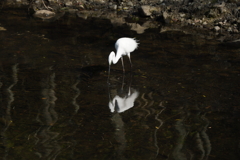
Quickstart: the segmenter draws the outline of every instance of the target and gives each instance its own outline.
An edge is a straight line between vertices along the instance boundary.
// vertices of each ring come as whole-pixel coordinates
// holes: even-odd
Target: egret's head
[[[108,62],[109,60],[109,64],[110,66],[113,61],[113,59],[115,55],[116,54],[112,51],[109,55]]]

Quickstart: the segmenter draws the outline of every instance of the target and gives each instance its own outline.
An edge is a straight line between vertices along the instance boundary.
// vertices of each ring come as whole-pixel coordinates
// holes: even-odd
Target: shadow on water
[[[140,36],[126,26],[113,27],[108,20],[95,19],[83,20],[67,14],[60,20],[53,22],[44,22],[38,19],[28,19],[22,10],[17,13],[3,10],[0,16],[1,24],[8,30],[0,31],[1,57],[0,75],[1,121],[1,143],[0,156],[4,159],[47,159],[117,159],[121,160],[128,159],[144,160],[149,159],[166,159],[191,160],[200,159],[239,160],[240,140],[239,133],[240,129],[239,72],[240,66],[239,51],[238,47],[231,48],[216,41],[201,38],[195,35],[189,35],[179,32],[158,33],[158,29],[149,29]],[[140,42],[139,48],[131,54],[133,66],[131,73],[129,61],[124,56],[126,73],[123,81],[121,62],[111,66],[110,85],[107,84],[108,70],[108,54],[115,49],[114,44],[117,39],[124,36],[137,38]]]

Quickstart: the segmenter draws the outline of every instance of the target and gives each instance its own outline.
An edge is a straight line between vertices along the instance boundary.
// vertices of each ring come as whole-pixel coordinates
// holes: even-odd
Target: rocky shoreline
[[[28,6],[29,13],[36,17],[49,21],[59,19],[66,13],[75,14],[79,17],[86,19],[90,17],[106,18],[110,20],[113,25],[119,25],[126,24],[128,25],[139,34],[143,33],[147,28],[160,28],[159,32],[174,31],[181,31],[188,34],[200,34],[203,36],[211,36],[217,38],[222,42],[231,41],[238,41],[240,38],[240,4],[233,0],[224,1],[208,0],[140,0],[139,1],[133,0],[115,0],[117,1],[91,0],[88,1],[82,0],[11,0],[6,0],[1,3],[2,8],[14,5],[19,7],[23,6]],[[139,23],[140,19],[144,19],[144,22]],[[127,23],[126,18],[131,19]]]

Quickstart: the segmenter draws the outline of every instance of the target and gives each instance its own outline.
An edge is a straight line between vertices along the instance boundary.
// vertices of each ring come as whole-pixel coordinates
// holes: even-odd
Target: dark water
[[[0,25],[8,30],[0,32],[0,44],[1,48],[0,61],[0,82],[1,86],[0,95],[1,122],[0,157],[5,160],[19,159],[28,160],[36,159],[97,160],[101,159],[106,160],[118,159],[123,160],[150,160],[154,159],[185,160],[201,160],[205,159],[230,160],[240,160],[240,95],[239,91],[240,75],[240,47],[222,44],[216,41],[202,38],[196,35],[189,35],[179,32],[159,33],[158,29],[148,29],[142,34],[137,34],[125,25],[121,27],[114,27],[109,20],[91,18],[87,20],[80,19],[72,15],[66,15],[53,23],[27,17],[26,10],[4,10],[0,12]],[[140,43],[139,48],[131,54],[133,66],[131,73],[128,59],[124,57],[126,73],[123,78],[121,62],[111,66],[110,85],[107,84],[108,70],[108,55],[114,48],[114,44],[117,39],[124,36],[137,38]],[[121,113],[111,112],[109,105],[112,110],[117,109]]]

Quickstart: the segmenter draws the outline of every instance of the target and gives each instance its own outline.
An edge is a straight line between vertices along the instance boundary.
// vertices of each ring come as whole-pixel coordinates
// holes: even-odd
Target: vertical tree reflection
[[[56,138],[58,137],[59,133],[51,131],[52,126],[56,123],[58,119],[58,115],[56,111],[55,110],[55,100],[56,102],[57,98],[55,95],[55,87],[56,85],[54,81],[55,81],[55,73],[51,73],[51,66],[47,72],[49,72],[49,75],[45,78],[42,79],[42,92],[41,90],[42,96],[42,105],[39,110],[38,115],[36,119],[41,125],[39,129],[37,131],[35,135],[36,141],[35,146],[37,151],[35,152],[38,156],[39,154],[40,159],[55,159],[60,152],[61,148],[61,147],[58,143]]]

